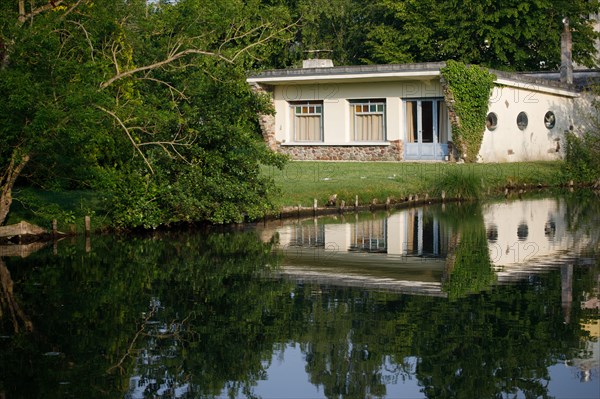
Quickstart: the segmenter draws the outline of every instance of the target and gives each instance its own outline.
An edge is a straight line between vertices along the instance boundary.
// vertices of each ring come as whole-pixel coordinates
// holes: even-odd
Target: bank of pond
[[[171,231],[122,236],[76,236],[0,258],[1,296],[0,335],[0,397],[174,398],[197,397],[328,398],[557,397],[600,398],[600,272],[599,243],[600,201],[594,193],[582,193],[484,202],[445,203],[395,210],[279,220],[210,231]]]

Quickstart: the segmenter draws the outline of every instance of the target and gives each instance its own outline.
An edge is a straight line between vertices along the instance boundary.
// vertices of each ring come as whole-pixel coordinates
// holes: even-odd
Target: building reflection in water
[[[460,208],[453,204],[408,209],[389,213],[348,214],[288,222],[277,225],[270,224],[262,227],[262,234],[265,240],[277,235],[280,248],[285,256],[283,273],[305,278],[310,275],[315,281],[319,276],[327,276],[328,283],[338,282],[348,284],[354,279],[358,279],[361,286],[376,282],[379,289],[385,279],[385,288],[421,293],[420,286],[425,287],[422,293],[442,295],[441,288],[443,281],[453,271],[452,258],[448,256],[460,241],[473,239],[460,233],[462,223],[474,222],[455,217]],[[464,216],[481,222],[483,237],[489,251],[489,262],[493,267],[498,283],[527,279],[532,274],[570,264],[591,241],[586,229],[574,230],[570,228],[566,203],[561,199],[535,199],[485,204],[475,208],[481,214]]]

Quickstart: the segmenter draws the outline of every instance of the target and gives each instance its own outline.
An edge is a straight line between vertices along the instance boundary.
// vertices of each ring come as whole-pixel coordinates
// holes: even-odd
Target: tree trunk
[[[4,224],[12,203],[12,190],[16,180],[28,162],[30,158],[29,154],[22,155],[19,151],[14,151],[12,155],[11,160],[4,174],[0,178],[0,225]]]

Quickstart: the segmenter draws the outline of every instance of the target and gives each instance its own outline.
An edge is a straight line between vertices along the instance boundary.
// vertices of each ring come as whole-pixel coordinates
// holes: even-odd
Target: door
[[[448,146],[449,128],[447,108],[443,99],[425,99],[421,100],[410,100],[404,101],[405,114],[405,159],[410,160],[443,160],[448,154]]]

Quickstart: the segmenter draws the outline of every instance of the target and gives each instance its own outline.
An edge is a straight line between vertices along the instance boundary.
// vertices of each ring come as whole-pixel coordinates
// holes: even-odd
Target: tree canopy
[[[269,196],[273,188],[270,181],[258,175],[260,163],[280,165],[282,159],[269,152],[261,142],[256,117],[257,112],[269,112],[269,103],[253,93],[245,83],[245,71],[253,67],[277,48],[272,42],[287,38],[290,25],[287,9],[254,1],[231,0],[216,2],[201,0],[159,1],[58,0],[54,1],[4,2],[0,5],[0,97],[7,100],[0,102],[0,224],[4,220],[11,204],[11,191],[19,174],[43,188],[91,187],[105,190],[113,201],[115,224],[121,226],[152,226],[182,220],[205,220],[227,222],[261,215],[270,207]]]
[[[582,65],[595,66],[595,41],[598,37],[592,26],[589,16],[599,11],[600,4],[583,0],[565,1],[539,0],[482,1],[430,0],[377,0],[367,3],[356,0],[337,0],[324,5],[320,2],[300,0],[293,2],[303,19],[297,38],[297,45],[301,50],[322,49],[332,50],[334,61],[342,64],[426,62],[454,60],[506,70],[555,70],[560,64],[560,35],[563,29],[562,19],[568,16],[573,33],[573,49],[575,61]]]

